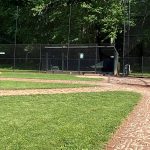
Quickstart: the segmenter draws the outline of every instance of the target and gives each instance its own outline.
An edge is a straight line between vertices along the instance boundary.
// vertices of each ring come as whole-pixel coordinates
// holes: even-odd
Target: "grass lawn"
[[[80,84],[72,84],[56,83],[38,83],[30,82],[10,81],[0,81],[0,89],[49,89],[64,88],[71,88],[86,87],[91,87],[94,85]]]
[[[26,72],[28,73],[13,72],[1,72],[0,77],[4,77],[15,78],[27,78],[42,79],[57,80],[70,80],[85,81],[99,81],[103,79],[100,78],[81,78],[74,76],[76,75],[62,74],[56,74],[40,73],[34,73]]]
[[[7,149],[14,150],[21,149],[36,150],[34,149],[57,150],[75,150],[79,149],[90,150],[96,150],[103,149],[105,144],[124,118],[129,114],[140,98],[140,94],[129,92],[104,92],[100,93],[89,93],[67,94],[47,95],[25,96],[12,96],[0,97],[0,150]]]
[[[130,76],[135,77],[149,77],[150,79],[150,73],[142,73],[144,74],[140,73],[131,73]]]

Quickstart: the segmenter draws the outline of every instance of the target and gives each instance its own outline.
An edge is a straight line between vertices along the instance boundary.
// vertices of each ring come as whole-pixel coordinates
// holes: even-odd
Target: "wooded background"
[[[70,43],[74,44],[91,43],[95,43],[99,44],[104,43],[110,43],[110,41],[115,42],[118,49],[118,51],[122,51],[123,43],[123,39],[126,38],[125,42],[127,51],[126,55],[136,56],[139,55],[144,55],[150,54],[149,50],[150,44],[149,45],[150,37],[150,27],[149,29],[150,19],[150,1],[146,0],[6,0],[0,0],[0,44],[11,44],[15,43],[15,37],[16,39],[16,43],[21,44],[40,44],[38,43],[47,44],[63,44]],[[125,25],[125,35],[124,32],[124,23]],[[70,31],[69,28],[69,21],[70,23]]]

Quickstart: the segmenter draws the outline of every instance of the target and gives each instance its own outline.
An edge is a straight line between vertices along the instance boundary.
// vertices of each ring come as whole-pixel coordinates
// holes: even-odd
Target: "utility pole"
[[[123,61],[122,66],[123,64],[123,71],[122,69],[123,72],[123,76],[124,74],[124,73],[125,59],[124,61],[125,57],[125,53],[126,47],[126,18],[125,20],[126,14],[126,0],[123,0],[124,12],[124,21],[123,34],[123,53],[122,58],[123,56]]]
[[[130,47],[130,27],[131,13],[131,4],[130,0],[128,2],[128,50]]]
[[[129,52],[130,46],[130,28],[131,12],[131,4],[130,0],[123,0],[124,12],[124,25],[123,29],[124,27],[123,32],[123,74],[124,74],[125,58],[125,56],[127,56],[128,64],[129,62],[129,56],[130,50]],[[127,17],[127,21],[126,19]]]
[[[17,42],[17,38],[18,24],[18,20],[19,8],[17,4],[16,11],[16,16],[15,29],[15,35],[14,40],[15,38],[14,43],[15,44],[14,51],[14,61],[13,72],[15,70],[16,62],[16,52]]]
[[[69,58],[70,44],[70,40],[71,26],[71,18],[72,12],[71,3],[69,6],[69,17],[68,26],[69,24],[68,33],[68,43],[67,56],[67,72],[69,69]]]

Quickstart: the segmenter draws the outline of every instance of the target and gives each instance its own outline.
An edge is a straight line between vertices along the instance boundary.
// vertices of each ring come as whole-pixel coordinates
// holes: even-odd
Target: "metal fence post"
[[[142,69],[141,67],[142,71],[142,77],[143,75],[143,55],[142,58],[142,67],[141,65]]]
[[[97,69],[96,64],[97,66],[97,61],[98,49],[97,44],[96,47],[96,52],[95,65],[95,75],[97,73]]]
[[[78,53],[78,70],[80,74],[80,53]]]
[[[14,54],[13,66],[13,71],[15,71],[16,61],[16,43],[14,46],[14,52],[13,56]]]
[[[46,71],[48,71],[48,51],[46,54]]]
[[[64,71],[64,53],[62,53],[62,71]]]
[[[41,70],[41,66],[42,60],[41,62],[42,58],[41,54],[42,50],[42,45],[40,43],[40,55],[39,68],[39,73]]]

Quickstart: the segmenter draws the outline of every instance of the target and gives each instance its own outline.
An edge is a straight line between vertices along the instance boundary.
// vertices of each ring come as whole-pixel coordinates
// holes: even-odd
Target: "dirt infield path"
[[[23,90],[0,90],[0,96],[4,96],[17,95],[29,95],[46,94],[50,94],[67,93],[74,93],[89,92],[93,92],[110,91],[119,91],[117,90],[126,91],[134,91],[131,88],[127,87],[121,88],[118,86],[113,85],[109,84],[102,84],[104,85],[100,85],[97,87],[98,86],[94,87],[78,88],[70,88],[54,89],[35,89],[27,90],[29,89]]]
[[[107,150],[150,150],[150,88],[146,88],[137,87],[139,88],[132,87],[133,91],[135,91],[141,93],[143,97],[139,104],[137,105],[129,116],[122,124],[120,127],[112,137],[112,138],[108,143],[106,147]]]
[[[56,83],[60,83],[81,84],[87,84],[100,85],[97,87],[80,88],[50,89],[46,89],[26,90],[0,90],[0,96],[15,95],[25,95],[46,94],[67,93],[92,92],[109,91],[134,91],[142,94],[143,98],[126,120],[124,121],[120,127],[112,137],[112,138],[108,143],[106,147],[107,150],[150,150],[150,79],[136,79],[130,78],[102,77],[106,80],[102,81],[91,82],[83,81],[68,81],[50,80],[28,79],[20,79],[4,78],[0,78],[0,80],[7,80],[20,81],[37,82]]]
[[[41,79],[33,79],[19,78],[6,78],[0,77],[0,81],[18,81],[27,82],[42,83],[59,83],[74,84],[87,84],[91,85],[89,84],[94,85],[99,85],[101,81],[81,81],[67,80],[55,80]]]
[[[106,145],[106,150],[150,150],[150,94],[146,94],[143,98],[141,102],[137,105],[133,111],[129,116],[122,124],[120,127],[112,137],[113,138],[109,141],[107,147]]]

